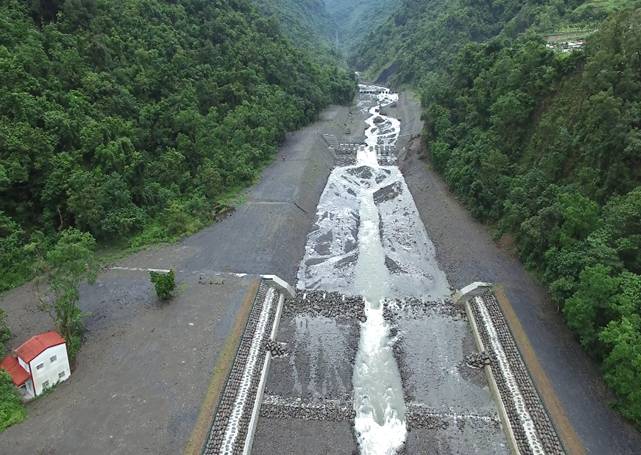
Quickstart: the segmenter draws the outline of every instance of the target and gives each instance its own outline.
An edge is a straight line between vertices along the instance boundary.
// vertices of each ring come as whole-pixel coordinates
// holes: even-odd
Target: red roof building
[[[22,386],[31,376],[18,362],[17,358],[10,355],[4,358],[0,364],[0,368],[6,370],[12,378],[14,384],[18,387]]]
[[[25,399],[31,399],[57,383],[66,380],[70,375],[70,370],[65,341],[55,330],[34,336],[18,347],[12,354],[5,357],[0,363],[0,367],[8,372],[13,382],[19,389]]]
[[[40,354],[47,349],[65,343],[65,341],[56,331],[52,331],[44,333],[32,337],[16,349],[16,353],[25,363],[29,363]]]

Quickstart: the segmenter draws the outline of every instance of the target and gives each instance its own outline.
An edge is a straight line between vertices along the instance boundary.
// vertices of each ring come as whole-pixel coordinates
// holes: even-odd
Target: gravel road
[[[247,193],[247,200],[233,216],[204,230],[185,241],[185,247],[193,248],[194,253],[185,263],[186,268],[192,270],[206,269],[235,272],[276,274],[291,283],[295,283],[296,271],[304,250],[305,240],[313,222],[318,201],[334,163],[333,158],[320,134],[331,134],[344,137],[346,128],[357,120],[352,120],[359,115],[350,116],[348,107],[333,107],[323,112],[320,121],[290,135],[279,150],[278,157],[264,172],[259,183]]]
[[[83,290],[83,308],[93,310],[87,322],[88,329],[87,340],[80,353],[77,366],[68,381],[57,386],[51,393],[27,404],[27,421],[9,428],[0,434],[0,446],[12,449],[6,454],[175,454],[180,452],[190,435],[196,420],[214,368],[225,348],[226,338],[238,336],[231,330],[254,277],[222,277],[192,274],[179,274],[177,278],[180,288],[178,295],[169,303],[158,303],[145,272],[111,271],[101,275],[96,284]]]

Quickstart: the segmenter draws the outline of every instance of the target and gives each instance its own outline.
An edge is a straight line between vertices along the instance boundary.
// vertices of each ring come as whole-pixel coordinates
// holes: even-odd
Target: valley
[[[180,0],[169,2],[157,0],[8,0],[0,6],[0,293],[0,445],[17,454],[335,454],[358,455],[471,454],[638,454],[641,449],[641,118],[641,2],[637,0],[588,1],[356,0]],[[25,347],[44,339],[57,343],[32,356]],[[54,371],[63,352],[66,370]]]

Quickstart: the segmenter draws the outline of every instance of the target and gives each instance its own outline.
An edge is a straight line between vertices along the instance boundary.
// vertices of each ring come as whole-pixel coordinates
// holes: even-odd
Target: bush
[[[0,356],[4,355],[6,351],[6,344],[11,338],[12,334],[10,330],[6,321],[6,314],[4,310],[0,309]]]
[[[26,412],[20,396],[9,375],[6,371],[0,369],[0,432],[12,425],[22,422],[26,416]]]
[[[171,270],[167,273],[155,272],[150,272],[150,277],[151,281],[154,285],[157,295],[160,300],[169,300],[173,296],[173,292],[176,288],[175,279],[175,274],[173,270]]]
[[[0,292],[10,289],[22,283],[31,277],[30,265],[33,258],[29,252],[25,250],[25,246],[29,241],[29,237],[25,232],[14,220],[7,216],[0,209]]]

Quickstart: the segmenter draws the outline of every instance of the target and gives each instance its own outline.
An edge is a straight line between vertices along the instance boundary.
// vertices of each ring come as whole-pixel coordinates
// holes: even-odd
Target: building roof
[[[22,385],[30,378],[30,374],[23,368],[19,364],[17,358],[11,355],[7,355],[0,363],[0,368],[6,370],[12,378],[14,384],[18,387]]]
[[[40,354],[48,348],[65,343],[65,342],[61,335],[54,331],[50,331],[32,337],[16,349],[16,353],[24,362],[29,363]]]

